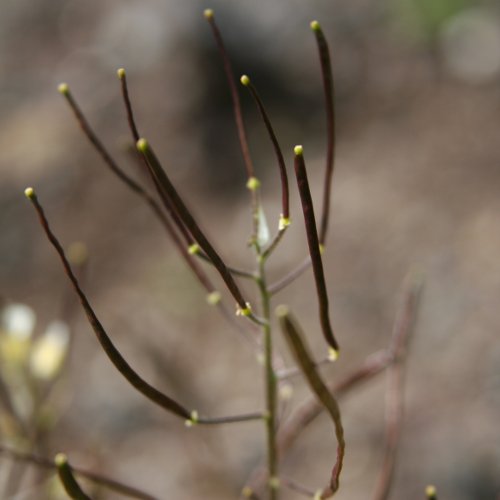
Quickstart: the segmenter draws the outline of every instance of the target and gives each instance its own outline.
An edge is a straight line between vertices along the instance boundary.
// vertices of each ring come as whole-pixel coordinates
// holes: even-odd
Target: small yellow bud
[[[188,247],[188,253],[192,255],[195,255],[200,252],[200,247],[196,242]]]
[[[191,427],[195,426],[198,423],[199,419],[198,411],[194,410],[191,412],[190,419],[185,421],[185,426],[187,427]]]
[[[260,181],[255,177],[250,177],[247,182],[246,187],[251,191],[256,191],[260,186]]]
[[[221,296],[220,292],[216,291],[213,291],[207,295],[206,299],[209,305],[217,305],[221,300]]]
[[[292,385],[288,383],[284,383],[286,384],[282,384],[279,388],[279,395],[280,399],[284,401],[288,401],[292,399],[294,390]]]
[[[286,217],[285,217],[281,214],[280,216],[279,223],[278,227],[279,231],[282,231],[291,224],[291,222],[290,218]]]
[[[252,309],[250,303],[247,302],[245,308],[237,307],[236,314],[238,316],[243,316],[247,317],[251,315],[252,311]]]
[[[339,351],[334,349],[331,346],[328,351],[328,357],[329,361],[333,362],[337,360],[339,356]]]
[[[240,79],[241,83],[245,86],[248,86],[250,84],[250,80],[248,76],[246,75],[242,75]]]
[[[261,352],[259,352],[256,356],[257,363],[260,365],[264,365],[265,359],[265,357],[263,353]]]
[[[320,500],[322,499],[322,495],[323,491],[322,490],[318,490],[314,493],[313,500]]]
[[[211,9],[205,9],[204,12],[204,17],[209,20],[210,18],[211,20],[214,16],[214,11]]]
[[[280,482],[279,478],[274,476],[269,478],[269,487],[274,490],[278,490],[280,486]]]
[[[149,145],[146,139],[142,138],[141,138],[137,141],[136,145],[137,149],[142,153],[144,153],[149,149]]]
[[[117,74],[120,79],[121,79],[125,78],[126,74],[125,70],[124,68],[120,68],[117,70]]]
[[[60,321],[53,321],[47,328],[43,335],[38,337],[33,344],[29,361],[30,372],[37,378],[41,380],[52,380],[57,376],[61,369],[67,354],[67,351],[70,338],[70,334],[68,326],[64,323]]]
[[[244,498],[251,498],[253,494],[253,490],[248,486],[245,486],[242,490],[242,492],[241,493]]]
[[[321,244],[319,246],[320,254],[323,255],[326,249],[325,245]]]
[[[316,20],[315,20],[310,23],[310,25],[311,29],[316,32],[320,31],[321,29],[319,22]]]
[[[301,145],[296,145],[294,148],[294,152],[296,156],[302,156],[303,154],[303,146]]]
[[[280,318],[287,316],[289,313],[289,308],[285,305],[278,305],[275,310],[275,314]]]
[[[36,195],[34,189],[31,187],[27,187],[24,192],[25,196],[29,199],[31,199],[35,198]]]
[[[55,455],[54,462],[57,467],[60,467],[65,466],[68,462],[67,456],[63,453],[59,453]]]
[[[58,86],[58,92],[62,94],[63,95],[68,95],[69,93],[69,87],[67,83],[60,83]]]
[[[435,499],[437,495],[437,491],[434,485],[428,485],[425,490],[426,496],[430,499]]]

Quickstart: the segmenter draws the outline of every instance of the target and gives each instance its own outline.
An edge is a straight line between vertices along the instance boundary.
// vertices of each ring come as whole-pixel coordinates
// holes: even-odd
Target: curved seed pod
[[[280,173],[282,194],[282,212],[280,222],[280,226],[284,229],[290,224],[289,203],[289,195],[288,180],[284,158],[274,130],[262,101],[255,87],[247,75],[243,75],[240,80],[243,85],[248,88],[260,113],[266,127],[269,136],[274,148],[278,163]]]
[[[339,479],[342,468],[345,449],[344,433],[341,418],[340,411],[336,400],[323,381],[318,372],[315,364],[304,342],[299,327],[286,306],[279,306],[276,310],[282,331],[292,352],[310,387],[324,406],[330,415],[334,424],[337,441],[337,457],[336,462],[333,468],[329,486],[325,489],[320,498],[326,498],[336,492],[339,486]]]
[[[58,254],[63,265],[65,271],[76,293],[87,316],[89,322],[94,331],[99,342],[110,360],[116,368],[136,390],[152,401],[166,410],[184,419],[190,420],[192,414],[184,407],[149,384],[134,371],[112,342],[96,315],[71,268],[60,243],[50,228],[48,221],[33,189],[28,187],[25,191],[26,197],[31,201],[38,214],[40,222],[48,239]]]
[[[309,187],[304,159],[302,146],[297,146],[294,148],[295,156],[295,172],[302,205],[306,229],[308,244],[315,280],[319,304],[319,313],[322,330],[326,341],[332,350],[331,357],[335,359],[338,355],[339,347],[334,335],[329,318],[329,304],[323,268],[320,243],[318,237],[312,199]]]
[[[322,213],[320,226],[319,239],[320,243],[324,245],[326,241],[326,236],[328,228],[330,206],[331,186],[334,166],[335,138],[336,140],[335,127],[334,98],[334,82],[332,72],[329,47],[320,25],[317,21],[313,21],[310,25],[315,35],[319,53],[323,82],[327,123],[327,149]]]

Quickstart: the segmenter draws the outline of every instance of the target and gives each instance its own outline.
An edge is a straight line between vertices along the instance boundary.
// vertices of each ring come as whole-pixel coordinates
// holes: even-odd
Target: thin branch
[[[276,372],[276,377],[281,381],[283,381],[302,374],[300,367],[294,366]],[[315,367],[317,368],[323,365],[330,364],[332,363],[332,358],[328,356],[314,363]]]
[[[255,276],[253,272],[237,268],[227,265],[227,269],[232,275],[237,276],[248,279],[255,280]],[[213,264],[209,257],[200,250],[200,251],[195,252],[195,255],[204,261],[212,265]]]
[[[157,500],[156,498],[142,491],[102,475],[76,467],[72,467],[75,474],[79,476],[90,480],[95,483],[105,487],[129,497],[141,500]],[[53,460],[35,455],[31,453],[26,453],[13,450],[1,444],[0,445],[0,454],[12,460],[31,464],[44,469],[52,471],[56,471],[56,466]]]
[[[324,337],[327,343],[333,351],[331,356],[335,358],[338,354],[339,347],[333,332],[329,316],[329,302],[321,255],[321,249],[318,236],[314,212],[314,208],[310,191],[304,159],[302,146],[297,146],[294,148],[295,156],[295,170],[302,206],[310,255],[315,279],[319,305],[319,311],[320,321]]]
[[[195,423],[198,423],[208,425],[215,425],[233,423],[237,423],[250,421],[261,420],[265,418],[265,414],[261,412],[254,412],[240,415],[219,417],[210,418],[206,417],[201,417],[197,419]]]
[[[332,470],[331,477],[328,487],[322,493],[321,498],[327,498],[332,495],[338,490],[340,476],[342,469],[345,450],[345,442],[340,410],[337,401],[323,381],[316,368],[309,351],[303,340],[303,336],[298,325],[294,319],[290,314],[287,306],[278,306],[276,313],[277,313],[282,331],[294,356],[296,361],[299,365],[311,389],[329,413],[334,424],[337,443],[337,453],[336,462]]]
[[[285,477],[281,477],[281,483],[286,487],[292,491],[296,492],[310,499],[316,499],[316,492],[312,490],[308,487],[300,483],[293,479]]]
[[[317,21],[312,21],[311,26],[316,38],[320,58],[325,100],[325,106],[327,122],[327,149],[322,213],[319,236],[320,245],[325,245],[328,228],[330,207],[331,186],[334,166],[335,133],[334,94],[334,82],[333,78],[328,44],[319,24]]]
[[[288,273],[278,281],[270,285],[268,289],[269,293],[273,295],[277,293],[286,287],[294,281],[299,277],[311,266],[312,262],[310,256],[308,256],[294,269]]]
[[[414,312],[418,304],[422,284],[420,276],[411,275],[407,278],[408,282],[404,296],[402,306],[394,324],[393,334],[394,342],[393,346],[394,359],[387,372],[386,404],[386,423],[384,453],[383,463],[376,484],[372,500],[384,500],[388,499],[394,473],[397,451],[400,439],[403,421],[404,405],[403,397],[405,360],[408,343],[408,331],[412,329],[415,321],[415,316]]]

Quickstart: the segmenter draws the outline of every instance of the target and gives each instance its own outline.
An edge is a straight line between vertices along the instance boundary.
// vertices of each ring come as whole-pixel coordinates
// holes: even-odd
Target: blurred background
[[[48,457],[64,450],[73,463],[111,475],[163,499],[236,498],[250,472],[265,456],[264,428],[258,422],[222,427],[185,429],[181,421],[144,400],[127,385],[101,351],[22,190],[33,185],[63,246],[84,241],[90,255],[82,277],[91,302],[116,345],[147,380],[205,415],[233,414],[263,408],[262,368],[238,334],[205,300],[206,296],[147,207],[110,174],[79,129],[56,85],[65,80],[97,133],[130,175],[139,174],[128,152],[130,140],[115,69],[125,67],[139,128],[155,147],[177,187],[228,263],[252,270],[255,261],[247,243],[251,228],[248,193],[225,77],[202,9],[213,7],[237,74],[249,74],[264,100],[287,158],[292,190],[292,226],[270,263],[270,281],[278,279],[302,260],[307,250],[292,169],[292,145],[303,143],[316,207],[320,211],[325,147],[325,122],[320,68],[310,21],[318,18],[330,43],[335,77],[338,139],[329,240],[324,258],[331,301],[332,320],[342,348],[341,359],[323,371],[328,380],[340,379],[373,351],[387,346],[403,279],[410,267],[417,264],[427,275],[418,322],[410,350],[406,380],[406,415],[391,498],[422,499],[426,484],[436,484],[441,499],[496,499],[500,493],[500,357],[498,299],[500,291],[500,5],[494,0],[256,0],[249,2],[160,0],[51,0],[0,0],[0,294],[4,309],[15,302],[29,307],[26,341],[41,339],[55,319],[63,320],[72,340],[64,373],[55,385],[45,379],[40,387],[52,389],[41,408],[3,358],[4,383],[13,387],[15,404],[41,428],[35,450]],[[383,374],[341,400],[348,447],[340,500],[369,498],[381,463],[384,435],[384,378]],[[282,464],[283,473],[315,489],[324,484],[334,463],[335,443],[330,421],[323,416],[303,434]],[[270,227],[276,228],[280,207],[279,178],[271,146],[249,94],[240,92],[250,143]],[[309,271],[274,300],[289,304],[302,323],[317,358],[324,355],[312,275]],[[3,498],[58,498],[45,476],[0,457]],[[3,415],[2,443],[28,450],[31,442],[14,432]],[[309,394],[304,384],[295,379],[292,407]],[[276,346],[290,360],[276,328]],[[250,297],[256,296],[251,284],[242,284]],[[4,312],[2,336],[10,334]],[[105,490],[99,498],[119,498]],[[283,499],[302,498],[287,491]]]

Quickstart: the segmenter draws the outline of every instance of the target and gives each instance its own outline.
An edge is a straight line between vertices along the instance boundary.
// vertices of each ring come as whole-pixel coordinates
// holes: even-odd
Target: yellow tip
[[[249,486],[245,486],[242,490],[242,492],[241,493],[244,498],[251,498],[253,494],[253,490]]]
[[[339,356],[339,351],[330,347],[328,351],[328,357],[329,361],[333,361],[332,362],[337,360]]]
[[[250,303],[247,302],[245,308],[240,308],[242,307],[237,306],[236,315],[239,316],[244,316],[246,317],[251,316],[252,312],[252,309]]]
[[[315,20],[310,23],[310,25],[311,29],[316,32],[320,31],[321,29],[319,22],[316,20]]]
[[[216,291],[213,291],[207,295],[206,299],[209,305],[216,305],[220,303],[222,297],[221,296],[220,292]]]
[[[289,310],[288,306],[284,305],[280,305],[276,307],[275,312],[275,313],[278,318],[282,318],[289,315]]]
[[[196,243],[194,243],[188,247],[188,253],[191,255],[195,255],[199,253],[200,251],[200,246]]]
[[[250,80],[248,76],[246,75],[242,75],[240,79],[241,83],[245,86],[248,86],[250,84]]]
[[[260,186],[260,180],[255,177],[250,177],[247,182],[246,187],[251,191],[256,191]]]
[[[59,453],[55,455],[54,462],[57,467],[61,467],[67,464],[68,460],[67,461],[67,456],[63,453]]]
[[[120,68],[117,70],[117,74],[120,79],[121,79],[125,78],[126,74],[125,70],[124,68]]]
[[[291,222],[290,218],[280,215],[279,223],[278,225],[278,229],[279,231],[283,231],[286,228],[291,224]]]
[[[27,187],[24,192],[25,196],[29,199],[33,199],[36,196],[35,193],[34,189],[31,187]]]
[[[321,490],[318,490],[314,493],[313,500],[321,500],[323,492],[323,490],[319,489]]]
[[[141,138],[137,141],[136,145],[137,149],[141,152],[144,153],[149,149],[149,145],[146,139],[142,138]]]
[[[62,94],[63,95],[68,95],[69,93],[69,87],[67,83],[60,83],[58,86],[58,92]]]
[[[280,481],[278,477],[272,476],[274,477],[270,477],[268,483],[269,483],[269,487],[273,490],[278,490],[280,487]]]
[[[294,148],[294,152],[296,156],[302,156],[303,154],[303,146],[301,145],[296,145]]]
[[[214,16],[214,11],[211,9],[205,9],[204,12],[204,17],[207,19],[212,19]]]
[[[426,488],[425,492],[427,497],[432,498],[436,496],[437,495],[437,491],[434,485],[428,485]]]

